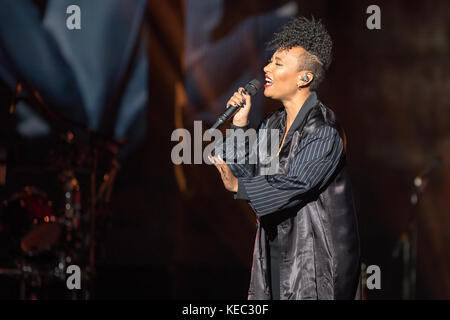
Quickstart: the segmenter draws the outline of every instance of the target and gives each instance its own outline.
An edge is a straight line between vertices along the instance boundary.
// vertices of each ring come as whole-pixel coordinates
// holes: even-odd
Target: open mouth
[[[273,80],[267,75],[265,75],[265,82],[264,87],[267,87],[265,88],[272,86],[273,84]]]

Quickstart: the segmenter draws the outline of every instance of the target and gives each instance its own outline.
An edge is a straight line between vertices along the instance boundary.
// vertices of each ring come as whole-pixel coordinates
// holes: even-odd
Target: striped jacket
[[[333,111],[322,104],[317,98],[316,92],[312,92],[298,113],[286,136],[283,146],[278,156],[273,158],[277,160],[277,168],[275,174],[265,174],[260,162],[252,163],[227,164],[238,179],[239,186],[234,198],[247,200],[257,217],[257,230],[254,248],[251,278],[248,299],[271,299],[270,273],[269,238],[277,237],[280,257],[279,268],[281,299],[357,299],[360,295],[360,255],[358,231],[349,176],[346,168],[345,157],[346,143],[344,133]],[[279,129],[279,142],[285,130],[286,114],[284,106],[264,119],[258,129]],[[233,149],[233,153],[224,153],[227,162],[243,155],[247,157],[262,140],[260,136],[250,148],[243,143],[239,144]],[[241,129],[245,131],[250,127],[237,127],[232,125],[232,129]]]

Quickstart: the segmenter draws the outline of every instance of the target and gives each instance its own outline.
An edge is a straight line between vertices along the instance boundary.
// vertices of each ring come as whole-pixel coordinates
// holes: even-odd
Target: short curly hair
[[[275,51],[279,49],[288,49],[299,46],[306,50],[307,54],[303,58],[303,63],[300,67],[311,71],[314,75],[314,79],[309,85],[311,90],[316,90],[323,79],[325,72],[330,66],[332,59],[332,51],[333,43],[329,34],[324,25],[313,17],[309,20],[304,17],[298,17],[293,19],[284,26],[280,32],[274,34],[273,39],[267,43],[267,49]]]

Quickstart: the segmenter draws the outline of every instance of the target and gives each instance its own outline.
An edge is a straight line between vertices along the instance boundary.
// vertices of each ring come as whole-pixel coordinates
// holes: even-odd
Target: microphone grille
[[[246,92],[252,96],[256,94],[256,92],[260,89],[261,85],[261,82],[256,79],[254,79],[247,83],[247,84],[244,89],[245,89]]]

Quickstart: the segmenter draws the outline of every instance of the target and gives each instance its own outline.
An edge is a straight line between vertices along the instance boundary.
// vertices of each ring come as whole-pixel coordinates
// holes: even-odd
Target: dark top
[[[260,135],[249,151],[243,143],[224,153],[228,165],[233,173],[238,179],[239,184],[235,199],[246,199],[258,217],[249,295],[249,299],[264,299],[277,298],[277,288],[280,288],[280,299],[350,299],[357,296],[359,274],[359,241],[349,179],[345,164],[344,134],[334,113],[319,101],[315,92],[312,92],[301,108],[288,132],[283,146],[277,159],[279,166],[274,174],[266,174],[261,163],[230,163],[230,159],[235,159],[248,154],[260,141]],[[284,106],[264,119],[258,128],[267,129],[278,129],[280,142],[286,127],[286,113]],[[248,124],[241,128],[231,125],[232,129],[249,129]],[[224,143],[232,140],[228,136]]]
[[[299,181],[308,181],[309,187],[317,185],[323,179],[325,175],[333,171],[337,165],[343,148],[342,140],[339,136],[338,132],[332,127],[321,127],[317,131],[310,143],[298,153],[291,166],[297,169],[292,174],[296,179],[288,179],[283,181],[283,189],[289,189],[281,192],[279,189],[272,188],[266,180],[264,176],[259,176],[248,178],[238,178],[238,190],[235,195],[235,199],[242,199],[251,201],[254,206],[260,209],[256,213],[260,216],[273,212],[278,209],[283,202],[288,198],[293,196],[293,193],[298,193],[304,191],[308,185],[305,183],[299,186]],[[311,92],[301,108],[289,130],[288,134],[294,131],[299,127],[309,110],[317,104],[317,96],[315,92]],[[281,122],[282,127],[279,134],[284,134],[286,123],[286,114],[285,110]],[[239,127],[232,124],[231,129],[248,129],[248,125],[245,127]],[[241,166],[242,171],[248,169],[247,174],[251,174],[252,168]],[[285,142],[283,148],[287,147]]]
[[[263,175],[249,178],[238,178],[238,190],[235,195],[235,199],[243,199],[251,202],[253,206],[260,209],[255,213],[261,216],[275,212],[285,200],[300,192],[305,189],[306,185],[299,185],[298,181],[308,181],[311,187],[317,185],[319,181],[323,180],[324,176],[334,171],[339,161],[343,145],[337,131],[330,127],[322,127],[318,131],[311,143],[300,151],[291,166],[296,168],[294,176],[301,178],[283,181],[285,191],[270,186]],[[276,228],[274,228],[274,232],[269,234],[270,258],[271,259],[270,268],[272,292],[273,299],[279,299],[279,251]],[[315,92],[312,92],[307,99],[299,111],[289,130],[291,132],[298,128],[304,119],[309,110],[317,104],[317,96]],[[282,128],[281,133],[283,135],[286,127],[286,113],[285,111],[281,121]],[[239,127],[232,124],[231,129],[248,129],[248,125],[244,127]],[[244,166],[243,165],[242,170],[248,169],[248,175],[253,168]]]

